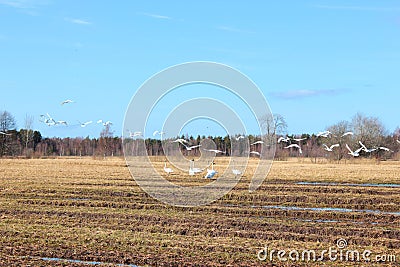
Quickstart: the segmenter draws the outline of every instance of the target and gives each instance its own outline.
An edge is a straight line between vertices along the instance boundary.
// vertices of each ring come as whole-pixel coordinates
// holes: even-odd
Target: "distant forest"
[[[274,115],[274,121],[263,121],[261,125],[266,128],[266,132],[276,141],[276,148],[275,159],[284,160],[289,157],[299,157],[310,158],[314,160],[323,157],[333,160],[339,160],[355,157],[350,155],[348,147],[355,151],[359,149],[358,157],[375,158],[381,160],[393,159],[400,160],[400,128],[396,129],[393,133],[389,133],[378,118],[365,116],[361,114],[356,114],[351,121],[342,121],[328,127],[324,130],[329,135],[323,135],[304,133],[300,135],[288,135],[285,119],[280,115]],[[1,111],[0,116],[0,157],[20,157],[35,158],[63,156],[83,156],[104,157],[123,156],[122,137],[113,136],[110,125],[105,125],[98,138],[81,137],[71,138],[43,137],[39,131],[30,129],[31,119],[25,122],[26,128],[17,130],[14,117],[8,111]],[[218,136],[214,137],[208,136],[215,142],[217,150],[224,151],[217,156],[230,156],[231,138],[227,136]],[[163,156],[163,150],[161,140],[148,138],[145,142],[147,150],[147,154],[151,156]],[[190,145],[197,145],[206,136],[180,136],[179,138],[186,139]],[[183,155],[200,156],[200,148],[187,152],[182,144],[181,148]],[[250,144],[259,140],[257,136],[248,135]],[[300,146],[300,150],[293,146],[288,148],[292,143]],[[364,145],[366,149],[361,149],[360,142]],[[344,134],[351,132],[351,135]],[[258,155],[250,155],[256,157]]]

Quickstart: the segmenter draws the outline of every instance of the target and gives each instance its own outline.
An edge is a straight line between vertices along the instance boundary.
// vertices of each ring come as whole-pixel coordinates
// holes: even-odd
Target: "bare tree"
[[[387,134],[387,131],[382,122],[376,117],[368,117],[358,112],[352,119],[352,126],[354,134],[354,137],[368,147],[373,147],[382,145],[384,138]]]
[[[0,134],[0,156],[2,156],[6,154],[7,153],[12,153],[11,148],[11,144],[13,140],[13,138],[15,138],[12,133],[9,133],[9,131],[14,130],[15,133],[16,124],[14,116],[13,116],[7,111],[2,111],[4,112],[0,112],[0,130],[3,134]]]
[[[28,147],[29,142],[33,140],[34,134],[34,133],[32,130],[33,123],[34,121],[34,117],[27,114],[26,114],[24,122],[25,126],[24,143],[25,141],[25,150],[26,156],[29,156],[29,152]]]

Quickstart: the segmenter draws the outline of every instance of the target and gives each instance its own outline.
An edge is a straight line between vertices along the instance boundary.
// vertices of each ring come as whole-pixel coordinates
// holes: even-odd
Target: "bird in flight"
[[[181,138],[177,139],[171,142],[175,143],[178,142],[182,144],[184,143],[188,144],[188,141],[184,139]]]
[[[349,136],[350,135],[354,135],[354,133],[350,131],[348,132],[346,132],[341,135],[341,137]]]
[[[297,142],[300,142],[309,139],[307,137],[305,138],[293,138],[291,139]]]
[[[62,124],[66,126],[68,126],[68,123],[66,121],[60,120],[58,122],[57,120],[55,124],[57,125],[61,125]]]
[[[290,142],[290,138],[288,137],[284,138],[286,137],[280,137],[280,139],[279,137],[277,142],[279,143],[283,142],[287,143]]]
[[[191,151],[193,149],[200,147],[201,145],[190,146],[190,147],[185,145],[181,143],[186,149],[186,150]]]
[[[62,100],[61,105],[72,103],[74,103],[74,101],[69,99],[63,101]]]
[[[378,149],[376,148],[374,148],[368,149],[360,140],[359,143],[361,146],[362,150],[363,150],[368,153],[370,153]]]
[[[221,153],[225,153],[225,152],[220,150],[214,149],[203,149],[203,150],[216,153],[216,154]]]
[[[361,147],[355,151],[352,151],[348,145],[348,144],[345,145],[346,147],[349,151],[349,153],[347,154],[354,156],[352,157],[357,157],[359,156],[359,152],[364,149]]]
[[[8,135],[6,136],[12,135],[5,132],[1,131],[0,130],[0,134],[3,135]]]
[[[263,144],[265,143],[262,141],[257,141],[253,143],[250,145]]]
[[[104,122],[104,121],[100,119],[100,120],[97,121],[97,124],[102,123],[104,127],[105,126],[111,125],[114,124],[110,121],[108,121]]]
[[[153,136],[156,136],[157,134],[161,136],[165,134],[166,133],[157,130],[153,132]]]
[[[244,139],[245,137],[241,135],[235,138],[237,142],[238,141],[241,139]]]
[[[83,123],[79,122],[81,127],[83,128],[92,123],[92,121],[87,121],[89,122],[85,122]]]
[[[333,134],[329,131],[322,131],[324,132],[320,132],[315,136],[320,137],[325,137],[325,138],[329,137],[329,135]]]
[[[333,151],[333,148],[338,147],[341,145],[337,144],[332,145],[329,147],[325,144],[323,144],[325,150],[331,152]]]
[[[297,144],[291,144],[291,145],[284,147],[288,149],[290,148],[294,148],[293,147],[298,149],[300,154],[302,154],[302,150],[300,146]]]

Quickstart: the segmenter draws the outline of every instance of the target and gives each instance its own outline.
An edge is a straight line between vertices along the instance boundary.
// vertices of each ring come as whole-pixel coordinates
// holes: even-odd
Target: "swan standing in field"
[[[349,151],[349,153],[347,154],[354,156],[352,157],[357,157],[359,156],[359,152],[364,149],[362,147],[353,152],[348,145],[348,144],[345,145],[346,147]]]
[[[325,150],[329,152],[332,152],[333,150],[333,148],[341,146],[338,144],[331,145],[329,148],[326,144],[323,144]]]
[[[368,153],[370,153],[378,149],[376,148],[374,148],[368,149],[360,140],[359,143],[361,146],[362,150],[363,150]]]
[[[235,168],[234,160],[232,160],[233,166],[232,172],[235,176],[236,177],[242,174],[242,172],[240,170],[236,169]]]
[[[218,172],[214,170],[214,162],[211,163],[212,168],[211,169],[207,169],[207,173],[204,178],[212,179]]]
[[[169,176],[173,171],[171,168],[167,167],[166,162],[164,164],[164,172],[166,172]]]
[[[199,168],[195,168],[194,166],[194,162],[195,162],[193,158],[190,162],[189,172],[189,176],[190,175],[192,176],[198,174],[196,173],[200,173],[203,171]]]
[[[302,150],[300,146],[297,144],[292,144],[283,148],[290,149],[288,148],[293,148],[293,147],[298,149],[300,154],[302,154]]]

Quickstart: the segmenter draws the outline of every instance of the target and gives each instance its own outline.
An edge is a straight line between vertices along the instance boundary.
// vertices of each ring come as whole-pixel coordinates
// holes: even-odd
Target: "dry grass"
[[[196,208],[178,208],[165,205],[150,197],[140,189],[130,175],[124,160],[117,158],[102,160],[70,158],[64,159],[0,160],[0,266],[87,266],[80,263],[42,261],[41,257],[53,257],[89,261],[157,266],[267,266],[272,264],[257,260],[256,252],[265,245],[275,249],[328,249],[339,238],[347,238],[350,248],[369,249],[376,253],[397,254],[397,263],[381,264],[385,266],[399,266],[400,254],[400,216],[389,212],[400,212],[400,189],[395,187],[379,187],[332,185],[302,185],[297,182],[374,183],[400,183],[400,162],[355,161],[339,164],[324,162],[314,164],[307,160],[292,159],[281,162],[274,162],[270,173],[260,189],[252,193],[248,193],[248,183],[258,160],[253,159],[240,183],[226,196],[210,205]],[[321,211],[298,209],[264,208],[268,206],[282,206],[340,208],[359,210],[380,210],[388,213]],[[209,181],[177,172],[168,178],[175,182],[187,185],[198,185]],[[228,162],[226,158],[216,158],[216,167],[221,173]],[[357,266],[357,263],[346,263],[324,261],[325,266]],[[164,158],[152,158],[156,168],[162,170]],[[295,266],[322,266],[318,264],[296,262]],[[275,261],[275,266],[292,266],[279,261]]]

